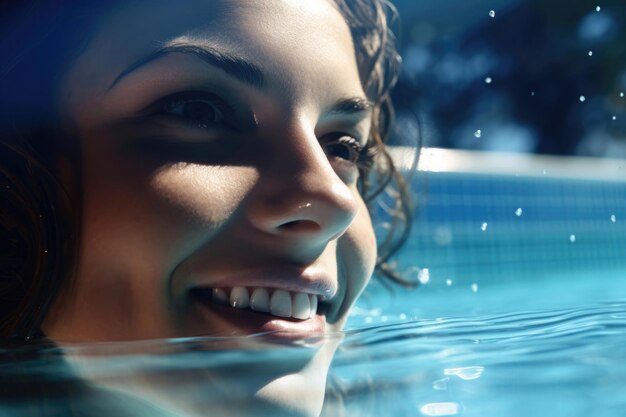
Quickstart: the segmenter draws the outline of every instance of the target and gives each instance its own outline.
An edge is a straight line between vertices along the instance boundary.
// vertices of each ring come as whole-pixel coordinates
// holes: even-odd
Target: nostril
[[[279,230],[287,231],[306,232],[316,232],[321,230],[321,226],[316,222],[309,220],[298,220],[294,221],[286,222],[278,227]]]

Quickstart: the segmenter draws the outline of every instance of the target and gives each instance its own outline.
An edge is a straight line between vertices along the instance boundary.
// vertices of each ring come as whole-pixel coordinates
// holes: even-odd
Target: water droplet
[[[543,175],[546,175],[547,174],[547,170],[544,169],[542,172]]]
[[[616,120],[616,116],[614,114],[612,117],[613,122],[614,121]]]
[[[490,84],[492,82],[492,78],[490,77],[486,77],[485,79],[485,83],[488,84]]]
[[[620,92],[620,97],[624,98],[622,97],[624,97],[624,92]]]
[[[485,222],[481,224],[481,229],[483,232],[487,230],[488,224]]]
[[[429,270],[428,268],[424,268],[420,270],[418,274],[418,279],[421,284],[427,284],[430,280]]]
[[[490,10],[489,12],[489,16],[492,18],[494,18],[496,14],[494,10]]]
[[[535,96],[535,92],[533,90],[531,93],[531,96]]]
[[[399,319],[402,320],[406,320],[407,318],[406,314],[404,313],[402,313],[399,315]]]
[[[452,280],[451,279],[447,279],[446,281],[446,285],[449,286],[453,285],[452,284]]]
[[[616,217],[613,213],[610,217],[611,222],[614,223],[616,222]]]
[[[474,132],[474,136],[477,138],[480,138],[482,134],[481,130],[479,129]]]
[[[515,212],[516,216],[518,216],[518,217],[522,215],[523,211],[522,208],[517,208]]]
[[[600,12],[601,8],[600,6],[596,6],[596,12]]]
[[[579,98],[579,99],[580,102],[584,102],[586,99],[587,98],[583,95],[582,94]]]
[[[591,51],[588,51],[588,56],[592,56],[593,55],[593,51],[589,50]]]
[[[476,293],[478,290],[478,285],[477,283],[473,283],[472,282],[471,287],[472,292]]]
[[[575,243],[576,241],[576,236],[573,234],[572,233],[569,237],[569,239],[571,243]]]

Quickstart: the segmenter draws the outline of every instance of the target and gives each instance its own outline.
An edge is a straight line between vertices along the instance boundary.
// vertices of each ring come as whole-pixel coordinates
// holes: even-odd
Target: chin
[[[321,412],[324,400],[326,385],[326,380],[332,357],[337,346],[337,341],[329,340],[317,353],[312,360],[305,365],[300,372],[282,376],[273,380],[258,391],[254,397],[259,409],[248,415],[263,417],[318,417]]]

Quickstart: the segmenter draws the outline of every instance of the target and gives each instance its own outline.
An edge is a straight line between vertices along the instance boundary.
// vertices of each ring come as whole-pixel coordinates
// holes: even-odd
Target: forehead
[[[66,79],[66,93],[79,101],[81,97],[103,94],[119,74],[139,59],[148,55],[159,46],[179,40],[216,45],[258,65],[266,75],[268,86],[287,92],[294,99],[315,95],[322,101],[331,100],[328,94],[355,95],[362,93],[351,35],[348,26],[332,0],[162,0],[124,2],[101,20],[88,47],[78,59]]]

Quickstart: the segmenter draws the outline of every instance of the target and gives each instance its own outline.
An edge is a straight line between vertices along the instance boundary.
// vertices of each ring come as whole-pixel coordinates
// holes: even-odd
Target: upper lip
[[[277,289],[293,292],[300,292],[318,295],[321,301],[332,299],[337,292],[337,282],[323,268],[311,267],[306,268],[290,267],[267,267],[233,272],[216,276],[209,273],[205,281],[201,276],[194,274],[193,287],[217,288],[224,287],[261,287]]]

